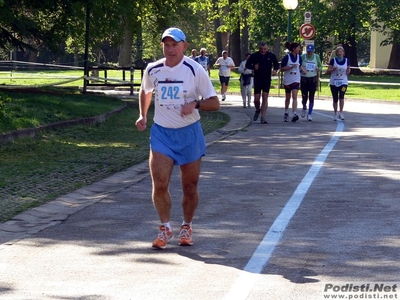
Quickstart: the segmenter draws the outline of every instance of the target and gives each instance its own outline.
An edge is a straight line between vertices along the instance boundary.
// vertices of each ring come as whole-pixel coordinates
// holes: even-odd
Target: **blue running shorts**
[[[195,161],[205,155],[206,144],[202,128],[201,127],[201,123],[198,121],[183,128],[166,128],[156,124],[153,124],[150,131],[150,147],[152,151],[161,153],[169,157],[173,160],[175,165],[184,165]]]

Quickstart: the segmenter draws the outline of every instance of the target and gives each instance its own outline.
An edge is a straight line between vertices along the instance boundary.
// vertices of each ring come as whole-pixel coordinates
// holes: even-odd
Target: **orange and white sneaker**
[[[159,230],[158,236],[153,242],[152,247],[156,249],[165,249],[167,245],[167,243],[171,240],[173,236],[173,232],[167,228],[163,225],[162,224],[159,228],[160,232]]]
[[[192,229],[190,225],[182,225],[181,228],[179,236],[179,245],[182,246],[189,246],[193,245],[192,234]]]

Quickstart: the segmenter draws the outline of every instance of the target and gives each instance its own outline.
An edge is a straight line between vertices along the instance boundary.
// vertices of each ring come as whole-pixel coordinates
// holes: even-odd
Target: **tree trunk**
[[[120,49],[120,51],[118,59],[118,65],[121,67],[130,67],[132,64],[132,52],[133,40],[134,32],[132,27],[130,26],[125,26],[124,31],[124,36]]]
[[[34,63],[38,62],[37,61],[37,54],[36,52],[31,50],[32,51],[27,52],[29,53],[29,62]],[[29,69],[32,70],[36,69],[35,68],[35,65],[29,65]]]
[[[230,55],[233,60],[234,61],[236,66],[240,66],[239,65],[242,59],[241,52],[241,47],[240,32],[239,25],[238,27],[235,31],[231,33],[230,38]]]
[[[135,42],[136,48],[134,66],[137,67],[145,67],[145,64],[143,60],[143,42],[142,29],[143,29],[141,20],[138,23],[137,37],[136,44]]]
[[[399,61],[400,53],[400,42],[394,43],[393,43],[389,61],[388,65],[388,69],[400,69],[400,59]],[[400,40],[400,31],[396,30],[394,32],[393,30],[394,40]]]
[[[223,49],[222,40],[222,36],[221,32],[218,31],[219,26],[220,28],[221,23],[220,19],[214,19],[213,23],[214,27],[215,36],[216,50],[217,48],[216,58],[218,58],[220,54],[221,54]],[[213,10],[216,12],[218,12],[218,0],[212,0],[213,6]],[[213,62],[210,63],[213,64]]]
[[[79,66],[79,52],[75,47],[74,56],[74,66],[77,66],[75,67]]]
[[[281,61],[281,53],[282,49],[281,44],[281,37],[279,36],[277,36],[275,40],[275,42],[272,49],[269,49],[269,51],[273,52],[276,56],[279,62]]]
[[[399,61],[400,54],[400,43],[394,43],[392,46],[392,48],[389,62],[388,67],[388,69],[400,69],[400,59]]]
[[[234,62],[237,67],[240,64],[241,60],[241,49],[240,28],[240,20],[237,20],[236,24],[236,28],[231,32],[229,42],[230,50],[229,48],[230,55]],[[239,2],[237,1],[239,0],[229,0],[230,7],[232,7]]]
[[[249,27],[247,21],[249,13],[247,10],[243,10],[243,14],[242,12],[243,17],[242,20],[243,24],[243,28],[241,31],[241,51],[242,57],[241,61],[242,60],[246,57],[244,57],[245,53],[249,52]]]
[[[360,75],[364,74],[359,68],[358,64],[357,53],[357,49],[355,37],[353,34],[348,40],[348,43],[344,44],[343,47],[345,51],[345,55],[350,61],[350,66],[352,67],[351,72],[354,75]]]

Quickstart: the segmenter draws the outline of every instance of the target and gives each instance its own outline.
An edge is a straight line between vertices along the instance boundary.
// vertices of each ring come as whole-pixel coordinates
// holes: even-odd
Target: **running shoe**
[[[285,122],[289,122],[289,115],[290,114],[286,113],[284,115],[283,121]]]
[[[334,114],[333,120],[336,121],[337,121],[338,116],[336,112]]]
[[[226,97],[226,95],[224,94],[222,94],[222,101],[225,101]]]
[[[302,109],[301,117],[304,118],[306,115],[307,109],[305,108]]]
[[[257,121],[258,118],[260,113],[260,110],[256,110],[253,118],[254,121]]]
[[[179,236],[179,245],[182,246],[189,246],[193,245],[192,234],[192,230],[190,225],[182,225],[181,228]]]
[[[308,114],[307,119],[308,121],[312,121],[312,117],[311,114]]]
[[[158,236],[153,242],[152,247],[156,249],[165,249],[167,245],[167,244],[171,239],[173,236],[173,232],[167,228],[163,225],[162,224],[159,228],[159,231]]]
[[[341,120],[345,120],[344,116],[342,112],[339,112],[338,114],[338,118]]]
[[[260,124],[268,124],[268,123],[264,117],[261,117]]]
[[[299,120],[299,118],[297,114],[294,114],[291,120],[293,122],[295,122]]]

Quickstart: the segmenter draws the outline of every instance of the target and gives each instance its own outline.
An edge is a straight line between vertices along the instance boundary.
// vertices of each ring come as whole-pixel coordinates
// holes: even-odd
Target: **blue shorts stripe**
[[[186,127],[178,128],[166,128],[156,124],[153,124],[150,131],[150,146],[152,151],[161,153],[173,159],[175,165],[182,165],[193,162],[205,155],[206,144],[202,128],[201,127],[201,123],[198,121]]]

